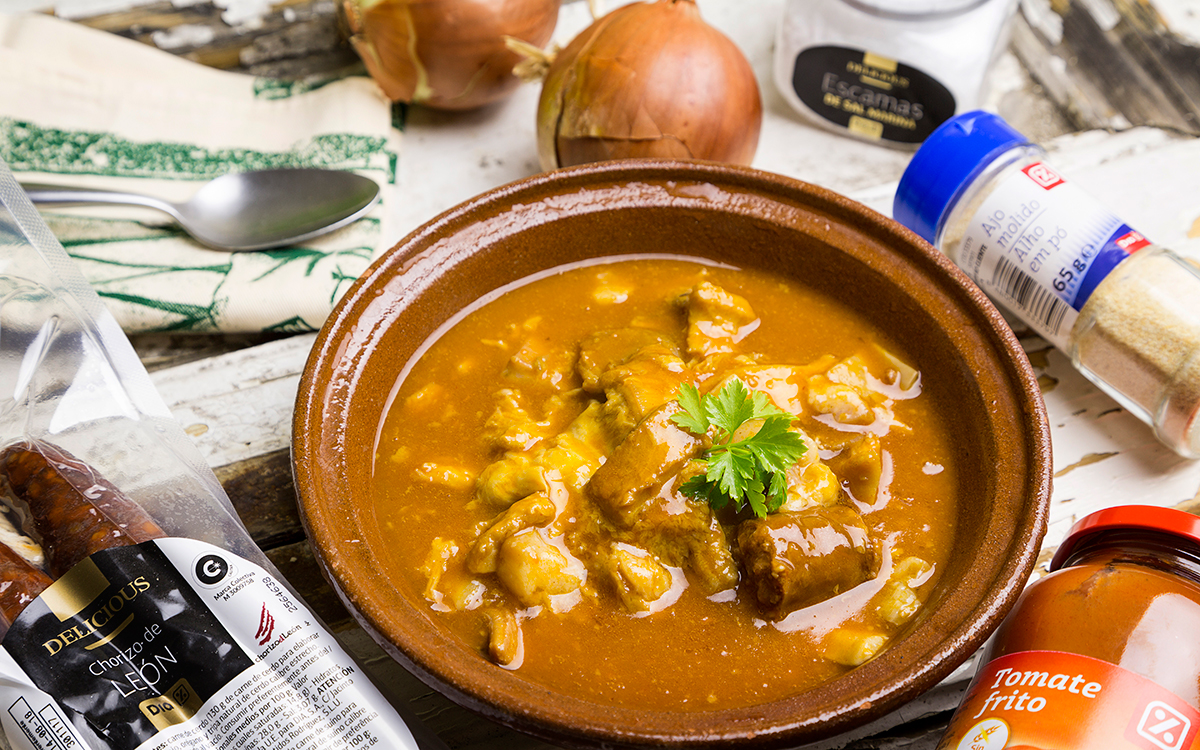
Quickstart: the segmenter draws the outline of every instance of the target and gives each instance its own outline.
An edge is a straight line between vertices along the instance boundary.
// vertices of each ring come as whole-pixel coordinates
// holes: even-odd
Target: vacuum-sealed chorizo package
[[[413,731],[253,543],[211,470],[163,404],[128,340],[24,195],[8,168],[0,161],[0,634],[0,724],[6,744],[17,749],[153,750],[239,748],[416,748]],[[414,724],[424,743],[431,739]]]

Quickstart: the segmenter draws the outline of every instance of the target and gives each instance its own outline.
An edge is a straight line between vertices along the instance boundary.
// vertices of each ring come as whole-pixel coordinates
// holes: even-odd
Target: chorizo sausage
[[[45,551],[49,574],[56,579],[89,555],[102,549],[135,544],[164,536],[164,532],[145,511],[86,463],[58,447],[44,441],[27,440],[12,445],[0,452],[0,469],[16,499],[27,507],[34,534],[39,537]]]
[[[0,638],[6,633],[10,625],[25,607],[53,582],[46,573],[34,566],[5,544],[0,543]]]
[[[823,601],[875,577],[880,567],[876,549],[864,520],[856,511],[843,504],[825,507],[814,507],[795,512],[782,512],[743,521],[737,528],[738,551],[746,577],[764,614],[775,620],[781,619],[793,611]]]

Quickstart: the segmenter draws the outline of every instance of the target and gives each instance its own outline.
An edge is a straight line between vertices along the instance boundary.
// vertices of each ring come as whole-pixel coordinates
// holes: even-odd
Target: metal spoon
[[[143,206],[167,213],[188,233],[202,243],[216,249],[231,251],[251,251],[294,244],[342,227],[367,213],[378,199],[379,186],[370,179],[348,172],[319,169],[276,169],[226,174],[207,183],[187,201],[174,203],[138,194],[41,184],[22,184],[32,203],[47,205],[112,204]]]

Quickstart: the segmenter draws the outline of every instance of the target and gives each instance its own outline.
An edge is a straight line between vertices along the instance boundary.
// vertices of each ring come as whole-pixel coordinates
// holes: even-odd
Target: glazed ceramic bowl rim
[[[319,334],[301,379],[293,427],[293,465],[302,519],[320,565],[347,607],[385,649],[418,677],[459,703],[511,727],[550,740],[578,746],[635,745],[781,747],[819,739],[866,723],[933,686],[980,646],[1014,602],[1034,564],[1045,531],[1050,482],[1049,432],[1036,378],[1015,336],[990,301],[947,259],[910,231],[844,196],[782,176],[743,167],[663,160],[640,160],[587,165],[539,175],[499,187],[451,209],[413,232],[372,265],[343,297]],[[997,586],[971,602],[978,607],[962,622],[942,623],[948,630],[934,648],[903,656],[917,659],[884,680],[876,671],[896,666],[882,657],[853,670],[848,676],[806,693],[748,709],[734,709],[682,714],[596,706],[531,683],[514,685],[509,672],[489,678],[473,666],[460,664],[422,639],[439,637],[427,623],[403,624],[408,630],[397,635],[385,609],[396,604],[382,588],[388,585],[377,570],[348,575],[345,557],[360,553],[343,543],[345,516],[330,517],[321,488],[321,472],[342,467],[320,466],[323,446],[336,442],[337,420],[329,424],[329,383],[355,379],[369,353],[354,351],[355,345],[370,340],[378,320],[362,325],[361,314],[378,299],[381,285],[421,263],[434,261],[443,241],[492,211],[557,191],[579,190],[603,183],[633,184],[657,180],[695,181],[719,186],[737,184],[770,196],[779,195],[863,223],[854,229],[902,246],[906,261],[933,275],[963,303],[970,318],[994,342],[1014,398],[1028,429],[1022,461],[1028,468],[1028,492],[1019,499],[1031,512],[1012,533],[1010,556],[999,567]],[[790,709],[814,702],[827,708],[819,714],[790,715]],[[358,326],[354,345],[347,342],[348,331]],[[488,670],[502,671],[481,659]],[[903,640],[884,657],[904,646]]]

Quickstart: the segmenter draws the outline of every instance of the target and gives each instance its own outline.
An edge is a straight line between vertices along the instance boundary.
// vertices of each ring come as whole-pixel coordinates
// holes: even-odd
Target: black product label
[[[114,750],[132,750],[161,730],[187,721],[225,684],[254,663],[186,581],[177,572],[154,543],[99,551],[67,573],[22,612],[4,638],[4,647],[40,688],[54,695],[76,725],[82,724]]]
[[[807,48],[796,57],[791,84],[800,100],[818,115],[864,138],[910,144],[920,143],[955,112],[956,102],[951,92],[935,78],[906,64],[870,52],[833,46]]]

